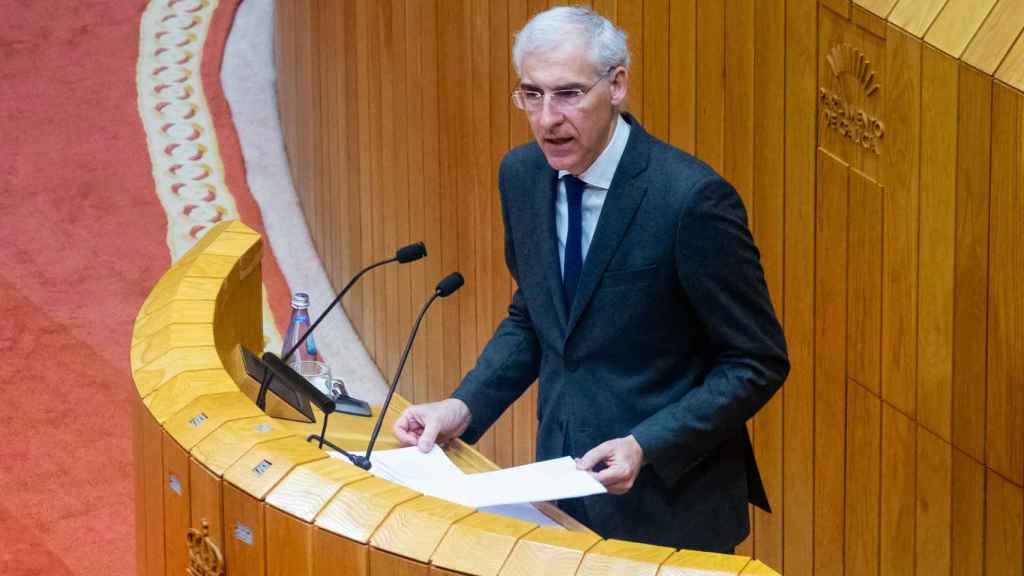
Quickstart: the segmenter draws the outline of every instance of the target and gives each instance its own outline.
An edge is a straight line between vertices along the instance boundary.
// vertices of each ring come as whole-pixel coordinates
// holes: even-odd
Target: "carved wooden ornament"
[[[205,518],[202,522],[202,530],[194,528],[189,529],[187,536],[189,561],[188,562],[187,576],[224,576],[224,564],[223,555],[214,543],[209,537],[209,526]]]

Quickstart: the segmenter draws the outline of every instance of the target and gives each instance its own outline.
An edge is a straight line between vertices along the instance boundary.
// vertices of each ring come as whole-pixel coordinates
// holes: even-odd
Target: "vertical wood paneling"
[[[473,155],[473,172],[472,193],[474,210],[468,228],[473,233],[474,247],[475,298],[472,292],[460,295],[463,302],[470,302],[469,316],[475,320],[469,328],[462,351],[462,374],[467,373],[473,367],[477,356],[493,332],[490,319],[491,301],[493,297],[492,280],[495,275],[491,267],[493,251],[502,249],[491,245],[491,229],[487,226],[481,226],[480,222],[494,222],[496,217],[492,212],[495,190],[491,156],[487,153],[491,148],[490,108],[493,85],[488,82],[473,88],[472,111],[473,140],[472,147],[477,153]],[[470,8],[470,41],[472,46],[470,68],[470,78],[487,78],[490,70],[491,35],[489,29],[490,11],[493,7],[488,0],[474,0]],[[492,427],[478,443],[478,449],[494,460],[496,427]]]
[[[377,258],[373,248],[373,232],[374,224],[373,200],[375,195],[371,193],[371,182],[372,164],[368,156],[372,143],[373,132],[370,126],[370,69],[371,65],[368,10],[369,6],[368,0],[357,0],[355,14],[357,73],[356,83],[358,87],[356,115],[358,126],[360,221],[365,223],[361,228],[361,263],[372,263]],[[361,311],[362,323],[358,325],[363,344],[372,358],[376,349],[374,308],[375,304],[375,275],[369,274],[360,280],[357,288],[361,294],[362,307]]]
[[[1024,498],[1020,487],[1008,481],[990,469],[987,473],[986,500],[985,548],[985,574],[996,574],[1008,576],[1021,576],[1024,565],[1024,553],[1022,546],[1024,539]]]
[[[847,439],[846,465],[845,540],[845,574],[849,576],[878,574],[879,562],[879,524],[881,425],[881,402],[875,394],[851,380],[848,385],[848,408],[846,416]]]
[[[890,121],[886,135],[887,151],[884,172],[886,190],[884,206],[882,322],[882,397],[912,418],[915,413],[916,390],[917,314],[917,266],[920,148],[920,96],[921,41],[891,26],[888,31],[885,69],[890,72],[886,77],[885,108]]]
[[[1022,152],[1022,102],[1019,94],[997,83],[993,91],[993,106],[989,248],[989,261],[997,264],[989,268],[988,346],[988,369],[986,439],[988,466],[1019,487],[1024,481],[1024,341],[1024,300],[1020,291],[1024,282],[1024,254],[1021,249],[1024,244],[1024,186],[1021,182]]]
[[[991,79],[962,64],[960,68],[956,217],[956,235],[954,317],[953,444],[978,461],[983,461],[985,454],[985,397],[986,365],[989,190],[991,103]]]
[[[534,438],[536,427],[536,385],[533,385],[513,407],[513,435],[516,440],[513,451],[515,465],[524,464],[534,460]],[[525,115],[522,111],[510,106],[509,147],[521,144],[530,138],[528,126]],[[508,13],[508,26],[510,34],[520,29],[527,23],[528,11],[526,0],[509,0]],[[596,9],[608,18],[614,21],[616,16],[614,2],[604,2],[602,6],[595,6]],[[514,70],[510,70],[510,89],[517,81]],[[509,294],[515,289],[514,281],[509,281]],[[510,296],[502,301],[505,306],[512,300]]]
[[[883,403],[882,426],[882,452],[880,538],[880,576],[914,574],[915,564],[916,476],[915,423],[904,414]]]
[[[851,169],[849,207],[850,246],[849,263],[849,311],[847,345],[848,355],[848,375],[850,379],[862,385],[876,395],[880,395],[880,366],[882,266],[883,207],[885,192],[874,182],[858,171]]]
[[[631,63],[631,78],[628,97],[627,108],[632,113],[643,123],[645,122],[644,110],[645,98],[645,49],[643,32],[644,20],[644,0],[617,0],[616,13],[613,22],[625,32],[630,41]]]
[[[406,108],[406,132],[408,159],[408,175],[404,185],[408,198],[409,229],[408,242],[424,240],[425,228],[423,216],[426,202],[424,169],[428,158],[425,154],[425,139],[429,136],[424,130],[426,77],[434,75],[429,62],[425,63],[423,57],[428,40],[424,35],[423,21],[426,3],[408,3],[405,10],[406,41],[405,45],[406,61],[407,95],[404,101]],[[412,402],[425,402],[429,397],[427,387],[428,360],[427,353],[427,338],[425,333],[418,337],[407,361],[407,373],[412,375],[403,388],[403,395]],[[412,304],[414,311],[419,309],[418,299],[430,294],[422,261],[410,267],[410,297],[416,302]]]
[[[509,102],[512,84],[509,62],[511,57],[509,19],[509,0],[492,1],[489,22],[491,36],[489,71],[492,86],[490,116],[490,154],[489,169],[481,191],[489,202],[490,222],[500,222],[502,217],[499,197],[493,175],[497,174],[501,159],[510,146],[510,114],[516,112]],[[481,349],[506,314],[507,304],[511,301],[510,280],[504,258],[504,231],[502,226],[487,226],[485,231],[489,234],[490,247],[482,256],[489,259],[491,283],[487,326],[481,336]],[[507,411],[499,420],[495,432],[495,462],[504,467],[516,465],[514,449],[517,439],[514,433],[516,413],[514,408]],[[528,404],[527,399],[521,399],[515,404]],[[532,424],[529,418],[525,424]]]
[[[696,107],[696,64],[697,56],[696,33],[696,10],[697,0],[672,0],[669,4],[669,100],[671,104],[669,112],[669,142],[675,146],[690,153],[695,153]]]
[[[953,361],[953,322],[956,213],[957,117],[949,112],[958,108],[958,68],[955,61],[931,47],[925,47],[922,56],[922,116],[929,120],[922,123],[921,146],[920,263],[918,293],[920,314],[919,321],[917,403],[919,422],[947,441],[951,441]]]
[[[723,171],[725,146],[724,135],[725,99],[725,3],[718,0],[697,0],[697,58],[696,87],[697,109],[696,142],[697,155],[718,171]]]
[[[722,120],[723,124],[723,174],[735,187],[743,200],[750,218],[750,226],[756,231],[754,196],[754,139],[753,135],[754,117],[754,39],[755,35],[754,18],[754,3],[744,0],[727,0],[725,4],[724,33],[724,95]]]
[[[784,0],[754,2],[753,109],[759,111],[753,115],[753,186],[752,221],[756,223],[754,235],[761,252],[767,285],[777,313],[782,319],[785,228],[784,216],[785,180],[785,4]],[[754,418],[755,454],[773,513],[768,514],[755,507],[753,517],[754,555],[770,566],[781,568],[783,564],[784,503],[783,494],[784,471],[783,466],[784,453],[783,414],[786,388],[782,388]]]
[[[785,221],[783,319],[791,366],[791,371],[785,387],[783,434],[786,447],[783,458],[784,550],[782,573],[813,574],[814,528],[814,412],[814,338],[815,216],[817,63],[817,4],[812,0],[786,0],[786,17],[785,162]]]
[[[952,487],[952,449],[949,443],[919,425],[917,431],[917,471],[916,544],[916,572],[922,574],[947,575],[951,573],[951,525]]]
[[[669,0],[644,0],[643,9],[643,58],[644,74],[639,80],[643,81],[643,95],[644,128],[651,134],[660,139],[668,141],[670,136],[670,102],[669,75],[664,72],[669,69],[670,55],[670,19],[665,16],[669,14]]]
[[[843,574],[844,536],[845,461],[846,367],[846,319],[848,166],[827,152],[819,148],[815,247],[815,315],[814,420],[814,574]]]
[[[959,450],[954,449],[953,453],[951,522],[956,528],[956,537],[952,539],[951,551],[952,573],[956,576],[965,576],[982,574],[984,565],[985,499],[985,474],[984,467]]]

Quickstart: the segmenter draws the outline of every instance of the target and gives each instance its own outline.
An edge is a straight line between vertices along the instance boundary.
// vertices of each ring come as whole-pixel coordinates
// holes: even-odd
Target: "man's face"
[[[530,53],[523,55],[520,88],[541,91],[548,95],[539,109],[527,113],[531,129],[549,164],[556,170],[565,170],[575,175],[581,174],[592,164],[610,140],[617,117],[617,110],[626,97],[627,75],[625,68],[617,68],[601,80],[582,47],[577,44],[571,44],[560,49],[543,53]],[[559,107],[552,104],[550,93],[554,90],[578,88],[584,90],[593,85],[575,107]]]

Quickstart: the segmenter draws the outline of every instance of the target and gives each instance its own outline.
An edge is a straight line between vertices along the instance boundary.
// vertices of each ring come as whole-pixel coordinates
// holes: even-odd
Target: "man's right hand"
[[[421,452],[429,452],[437,442],[445,443],[460,436],[467,428],[471,419],[471,414],[466,404],[458,399],[451,398],[437,402],[413,405],[407,408],[398,418],[393,428],[394,436],[405,446],[417,445]]]

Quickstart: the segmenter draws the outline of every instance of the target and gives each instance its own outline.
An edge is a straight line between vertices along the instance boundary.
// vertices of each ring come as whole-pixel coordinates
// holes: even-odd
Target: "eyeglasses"
[[[585,88],[567,88],[550,91],[550,103],[553,108],[560,111],[568,110],[577,107],[588,93],[599,83],[610,76],[616,67],[612,67],[598,78],[595,82]],[[541,90],[518,88],[512,92],[512,101],[517,108],[531,113],[541,110],[543,107],[546,93]]]

